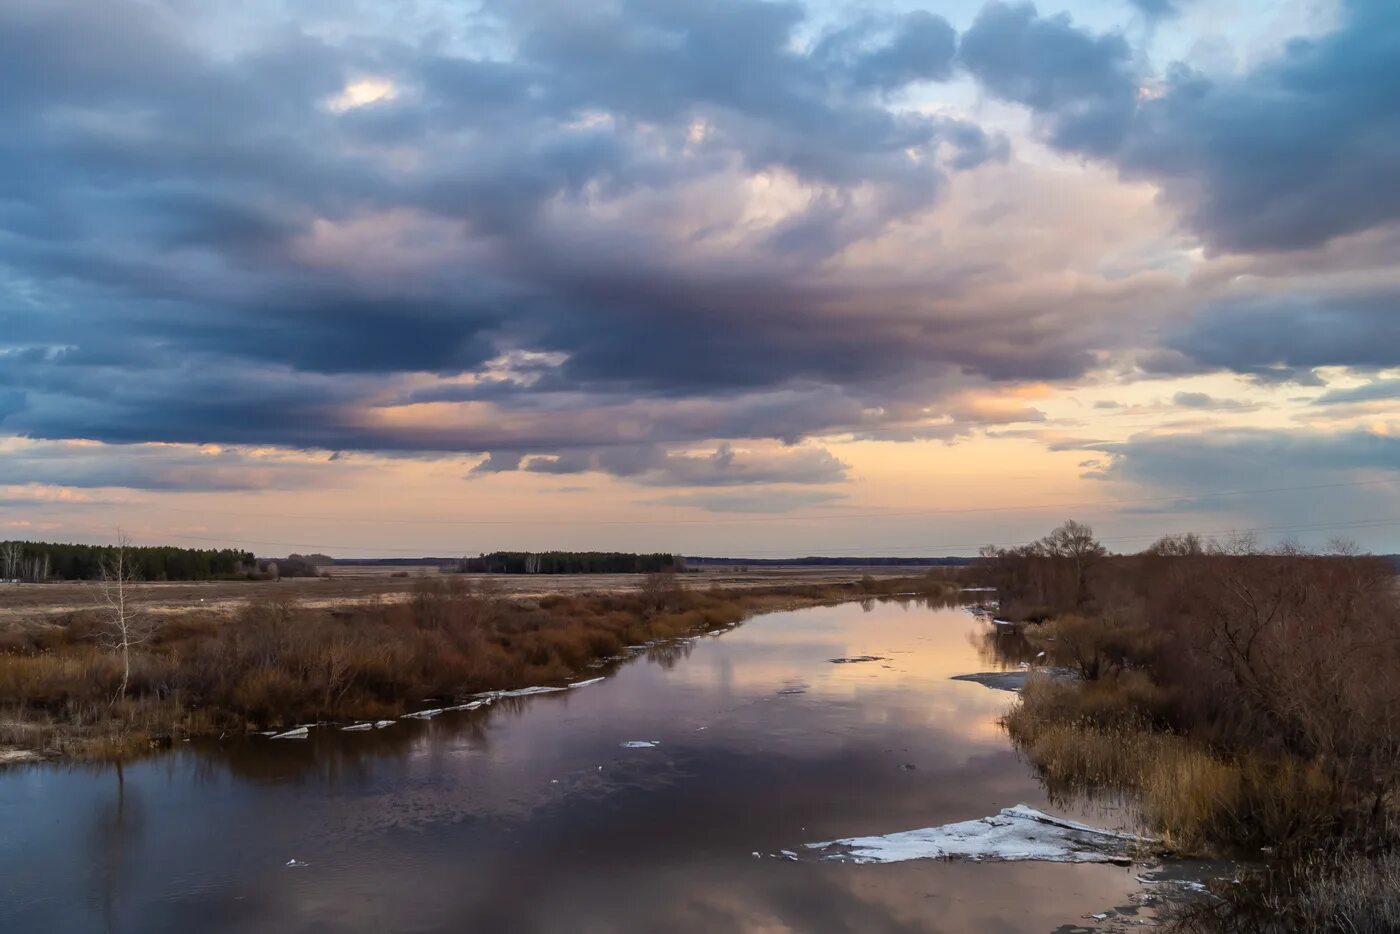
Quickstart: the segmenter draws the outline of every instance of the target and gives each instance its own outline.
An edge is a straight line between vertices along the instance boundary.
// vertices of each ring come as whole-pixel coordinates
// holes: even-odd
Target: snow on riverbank
[[[1130,864],[1134,850],[1147,840],[1137,836],[1060,819],[1021,804],[985,818],[879,836],[857,837],[807,845],[809,849],[823,851],[826,859],[859,863],[884,863],[918,859],[959,859],[997,861],[1104,862]]]

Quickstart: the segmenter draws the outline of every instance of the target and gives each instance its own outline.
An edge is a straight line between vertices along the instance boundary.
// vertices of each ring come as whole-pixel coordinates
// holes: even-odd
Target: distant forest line
[[[66,543],[8,541],[0,543],[0,579],[33,582],[49,580],[89,580],[101,577],[104,563],[116,554],[117,547]],[[183,581],[228,579],[247,576],[257,568],[254,553],[235,549],[197,549],[168,546],[133,546],[126,549],[126,558],[135,569],[135,577],[154,581]]]
[[[400,566],[436,566],[443,572],[517,574],[610,574],[696,571],[703,568],[796,567],[964,567],[983,559],[967,556],[921,557],[867,557],[811,556],[788,558],[758,558],[680,555],[667,553],[498,551],[471,557],[364,558],[333,558],[318,554],[259,559],[251,552],[238,549],[201,549],[170,546],[134,546],[127,549],[127,559],[136,567],[136,578],[151,581],[185,581],[325,575],[327,567]],[[103,561],[115,554],[115,546],[3,540],[0,544],[0,580],[40,581],[53,580],[91,580],[101,577]],[[1400,555],[1377,555],[1395,566],[1400,571]]]
[[[684,570],[687,560],[678,555],[666,553],[580,552],[551,551],[547,552],[512,552],[498,551],[473,558],[465,557],[446,569],[464,573],[553,574],[651,573]]]

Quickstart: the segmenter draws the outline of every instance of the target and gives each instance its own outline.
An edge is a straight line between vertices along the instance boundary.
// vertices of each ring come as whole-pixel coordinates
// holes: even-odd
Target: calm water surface
[[[1083,916],[1121,903],[1136,887],[1131,870],[1104,865],[911,863],[865,866],[769,856],[808,842],[896,831],[985,816],[1019,801],[1050,809],[1042,791],[995,722],[1012,696],[948,676],[994,667],[978,639],[985,626],[964,610],[888,601],[765,615],[725,634],[649,651],[621,665],[602,683],[565,692],[502,701],[492,707],[362,734],[313,729],[310,740],[193,745],[122,767],[31,766],[0,773],[0,932],[444,931],[1047,931],[1085,924]],[[885,655],[887,661],[833,665],[831,657]],[[622,749],[629,740],[659,740],[656,748]]]

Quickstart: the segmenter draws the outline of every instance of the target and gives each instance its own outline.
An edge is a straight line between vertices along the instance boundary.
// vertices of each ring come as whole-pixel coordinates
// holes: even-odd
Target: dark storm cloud
[[[1347,366],[1363,369],[1387,368],[1400,362],[1400,292],[1380,291],[1355,294],[1281,294],[1207,303],[1183,329],[1166,337],[1165,344],[1174,354],[1148,361],[1148,368],[1172,373],[1174,362],[1181,370],[1228,369],[1251,375],[1261,382],[1298,382],[1320,384],[1312,369],[1324,366]]]
[[[0,428],[37,437],[278,444],[304,447],[536,452],[584,444],[596,420],[555,410],[533,439],[492,427],[402,429],[358,414],[383,402],[385,380],[411,373],[468,373],[515,349],[559,352],[563,361],[532,374],[410,390],[406,403],[491,401],[520,408],[585,410],[617,393],[680,403],[805,386],[812,403],[786,398],[787,417],[759,427],[769,405],[737,406],[728,416],[649,413],[643,439],[682,443],[713,429],[796,440],[811,430],[851,421],[893,371],[927,366],[1014,370],[993,353],[979,361],[929,338],[910,347],[901,320],[872,321],[859,340],[831,326],[839,294],[807,282],[813,263],[935,203],[950,172],[1005,157],[1006,143],[970,123],[889,107],[885,98],[912,82],[948,78],[955,46],[953,29],[931,13],[866,19],[800,48],[803,7],[748,0],[501,5],[489,10],[509,54],[475,57],[440,44],[364,33],[334,40],[302,24],[270,22],[222,48],[170,4],[22,0],[0,9],[1,155],[0,310],[5,340],[24,352],[0,356]],[[695,180],[771,169],[789,173],[818,193],[738,264],[693,265],[649,229],[591,218],[589,204],[639,193],[669,199]],[[347,86],[367,75],[394,85],[383,100],[348,109],[334,103]],[[355,264],[390,253],[410,270],[359,274]],[[412,221],[401,237],[358,222],[392,223],[396,212]],[[1056,350],[1050,368],[1069,372],[1083,362]]]
[[[490,3],[454,25],[482,48],[459,47],[449,35],[401,35],[326,9],[299,22],[248,18],[232,33],[192,20],[184,3],[15,0],[0,11],[0,368],[0,431],[39,438],[268,444],[308,449],[495,453],[477,470],[594,471],[671,483],[828,482],[845,474],[840,462],[726,466],[679,452],[684,445],[724,438],[796,441],[821,432],[900,438],[958,434],[961,425],[917,426],[940,415],[937,400],[999,381],[1072,379],[1119,341],[1091,296],[1064,310],[1036,295],[978,303],[975,290],[1016,278],[1015,256],[957,263],[929,240],[927,272],[846,273],[837,258],[920,219],[944,195],[950,175],[1007,158],[1007,140],[972,123],[901,105],[907,87],[970,70],[991,92],[1034,109],[1055,146],[1116,161],[1126,173],[1157,179],[1207,240],[1226,249],[1304,244],[1391,219],[1389,188],[1352,210],[1391,141],[1394,96],[1376,62],[1395,25],[1385,6],[1355,3],[1337,32],[1286,48],[1274,62],[1217,83],[1179,72],[1156,100],[1138,100],[1139,62],[1120,35],[1094,36],[1027,6],[989,5],[960,44],[946,21],[928,12],[849,19],[813,36],[803,5],[739,0]],[[1269,379],[1368,353],[1341,338],[1296,348],[1254,345],[1211,307],[1157,355],[1186,372],[1229,365]],[[770,184],[782,218],[764,226],[741,210],[746,183]],[[360,80],[380,81],[382,98],[349,108],[339,95]],[[1391,333],[1377,319],[1366,334],[1372,360]]]
[[[1239,252],[1301,249],[1400,220],[1400,186],[1394,185],[1394,154],[1400,147],[1400,6],[1389,0],[1345,0],[1338,28],[1319,37],[1291,40],[1273,57],[1242,73],[1212,77],[1175,65],[1159,88],[1150,87],[1122,34],[1094,35],[1073,25],[1066,15],[1040,17],[1032,5],[991,3],[961,40],[959,59],[992,93],[1030,107],[1043,123],[1050,142],[1063,149],[1111,160],[1125,175],[1156,181],[1190,228],[1216,249]]]

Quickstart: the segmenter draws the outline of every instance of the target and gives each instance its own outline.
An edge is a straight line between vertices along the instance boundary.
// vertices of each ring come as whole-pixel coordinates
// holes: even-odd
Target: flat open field
[[[642,575],[626,574],[552,575],[441,575],[436,566],[348,566],[329,569],[330,578],[290,578],[277,581],[159,582],[134,584],[135,598],[146,611],[156,613],[180,613],[195,609],[226,616],[251,599],[278,594],[292,595],[307,607],[329,607],[377,597],[389,601],[406,599],[423,576],[488,581],[508,595],[530,597],[550,594],[633,590],[641,586]],[[685,587],[751,588],[785,584],[827,584],[855,581],[866,575],[879,578],[916,576],[922,569],[911,567],[851,567],[771,566],[742,571],[731,568],[710,568],[677,576]],[[96,608],[101,590],[96,582],[59,582],[46,584],[0,585],[0,623],[87,611]]]

